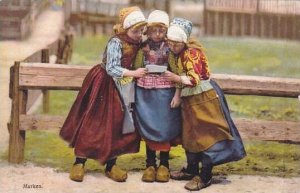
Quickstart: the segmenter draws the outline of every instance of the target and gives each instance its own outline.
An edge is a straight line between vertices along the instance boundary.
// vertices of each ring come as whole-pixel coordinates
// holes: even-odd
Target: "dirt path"
[[[5,162],[0,162],[0,193],[12,193],[35,192],[44,193],[48,192],[65,193],[133,193],[181,193],[190,192],[183,188],[186,181],[174,181],[172,180],[168,183],[143,183],[140,179],[143,173],[139,172],[130,172],[127,182],[123,183],[117,183],[107,178],[101,173],[87,173],[83,182],[81,183],[71,181],[68,177],[68,173],[57,173],[54,169],[37,167],[31,164],[15,165],[10,165]],[[289,178],[289,179],[274,177],[245,176],[231,175],[233,176],[222,177],[218,176],[214,177],[213,185],[200,191],[203,193],[299,193],[300,178]],[[28,187],[33,185],[38,188],[24,188],[27,183]]]

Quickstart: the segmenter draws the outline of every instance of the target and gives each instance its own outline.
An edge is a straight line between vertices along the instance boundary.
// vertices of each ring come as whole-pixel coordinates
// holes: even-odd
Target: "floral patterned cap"
[[[182,28],[186,34],[188,38],[191,34],[193,25],[192,22],[186,19],[182,18],[174,18],[171,23],[171,25],[176,25]]]
[[[192,22],[183,18],[174,18],[171,23],[169,28],[168,31],[167,35],[168,39],[175,41],[181,42],[185,42],[186,43],[191,34],[192,28]]]

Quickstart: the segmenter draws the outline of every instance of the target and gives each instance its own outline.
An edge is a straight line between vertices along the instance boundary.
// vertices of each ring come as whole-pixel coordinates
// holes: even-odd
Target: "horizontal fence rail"
[[[28,102],[27,95],[27,90],[80,90],[83,81],[86,75],[93,66],[85,66],[56,64],[36,63],[16,62],[13,68],[11,76],[12,84],[12,107],[11,122],[8,124],[10,133],[9,157],[9,161],[15,163],[20,163],[24,160],[25,131],[36,130],[45,130],[60,129],[66,117],[62,116],[40,115],[32,115],[26,114],[26,106]],[[219,84],[226,94],[249,95],[284,97],[296,98],[300,93],[300,79],[253,76],[233,75],[219,74],[213,74],[211,78]],[[243,119],[238,118],[234,120],[241,134],[242,138],[246,139],[283,141],[300,142],[300,122],[282,121],[271,121]]]
[[[72,35],[70,34],[65,34],[59,39],[48,45],[43,49],[37,51],[23,60],[22,62],[33,63],[35,62],[40,64],[41,65],[47,65],[44,63],[56,63],[58,62],[63,63],[67,63],[70,58],[70,55],[72,51],[71,46],[72,48]],[[49,93],[42,89],[39,90],[35,89],[28,89],[27,94],[27,99],[26,112],[30,110],[31,108],[39,98],[43,92],[43,99],[48,98]],[[49,106],[48,102],[50,101],[46,100],[42,102],[44,106]],[[14,72],[13,71],[13,66],[10,71],[11,77]],[[51,61],[50,62],[50,57],[52,57],[53,55],[55,60]],[[12,90],[12,85],[10,85],[10,90]],[[10,93],[9,92],[11,98],[11,91]]]
[[[268,140],[287,141],[291,141],[300,142],[300,122],[282,121],[273,121],[253,120],[240,118],[238,119],[234,119],[235,124],[236,124],[243,139]],[[20,115],[20,130],[46,130],[61,129],[65,119],[66,118],[61,116],[39,115]]]
[[[222,88],[226,94],[250,95],[268,96],[283,97],[292,97],[292,98],[300,96],[300,79],[288,78],[278,78],[274,77],[254,76],[238,75],[220,74],[213,74],[212,79],[216,80]]]
[[[52,64],[50,65],[38,63],[20,63],[20,72],[19,84],[20,88],[41,89],[48,88],[46,89],[61,90],[79,90],[81,87],[82,81],[92,66],[66,65]],[[300,79],[257,76],[234,75],[222,74],[213,74],[212,77],[222,88],[226,94],[253,95],[284,97],[290,97],[294,98],[300,96]]]

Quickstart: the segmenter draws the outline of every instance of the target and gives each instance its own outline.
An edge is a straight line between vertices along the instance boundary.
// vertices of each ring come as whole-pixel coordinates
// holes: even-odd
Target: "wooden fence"
[[[133,5],[138,6],[145,12],[146,16],[150,10],[157,9],[164,10],[169,13],[170,11],[170,0],[162,0],[158,1],[152,0],[129,0],[125,1],[113,0],[109,1],[105,0],[70,0],[71,6],[71,11],[70,22],[71,24],[79,35],[92,34],[111,34],[113,29],[113,25],[118,22],[118,15],[121,8]]]
[[[144,12],[145,10],[146,15],[151,11],[157,9],[165,11],[169,14],[170,14],[171,10],[171,0],[159,0],[161,1],[153,0],[130,0],[130,5],[134,5],[139,6]]]
[[[26,107],[28,104],[28,90],[79,90],[86,75],[92,66],[65,65],[51,64],[16,62],[13,68],[11,76],[11,85],[10,94],[12,101],[11,122],[8,124],[10,136],[9,147],[9,162],[18,163],[22,162],[24,158],[25,132],[31,130],[35,130],[60,129],[66,117],[45,115],[30,115],[26,114]],[[296,99],[300,93],[300,79],[276,78],[252,76],[213,74],[212,78],[218,82],[226,94],[251,95],[283,97],[291,97]],[[289,141],[300,142],[300,122],[280,121],[264,121],[258,120],[236,119],[235,121],[240,132],[244,139],[268,140]]]
[[[73,35],[71,34],[63,34],[59,39],[45,47],[45,48],[37,51],[28,57],[23,60],[22,62],[29,62],[34,63],[32,62],[45,63],[58,63],[60,64],[69,62],[72,52]],[[27,92],[27,101],[26,112],[30,112],[33,106],[41,95],[42,93],[43,97],[43,112],[47,113],[49,110],[49,92],[46,90],[35,90],[29,89]],[[13,72],[13,68],[10,69],[10,73],[12,76]],[[10,84],[10,88],[12,88],[12,81]],[[50,58],[52,58],[55,60],[51,61],[50,62]],[[10,98],[12,97],[10,92]]]
[[[219,0],[205,0],[204,17],[204,29],[206,35],[221,36],[250,36],[266,38],[287,39],[300,40],[300,1],[292,0],[287,1],[281,0],[225,0],[227,1]]]

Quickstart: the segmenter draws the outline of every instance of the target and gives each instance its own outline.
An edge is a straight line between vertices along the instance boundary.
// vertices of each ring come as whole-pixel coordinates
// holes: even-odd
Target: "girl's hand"
[[[164,76],[170,81],[178,83],[182,82],[181,81],[180,76],[173,73],[167,70],[167,71],[164,72]]]
[[[123,76],[130,77],[139,78],[144,77],[147,73],[147,69],[145,68],[139,68],[135,70],[131,70],[125,69],[125,70],[123,74]]]
[[[172,100],[170,104],[171,106],[171,108],[176,108],[180,106],[181,102],[181,97],[176,95],[175,95]]]
[[[139,68],[133,71],[133,77],[139,78],[144,77],[147,73],[147,69],[145,68]]]

